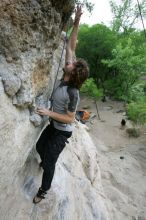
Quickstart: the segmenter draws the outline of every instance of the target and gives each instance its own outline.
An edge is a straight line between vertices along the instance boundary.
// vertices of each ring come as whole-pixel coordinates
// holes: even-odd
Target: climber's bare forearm
[[[65,64],[69,63],[67,62],[71,62],[73,63],[75,56],[76,42],[77,41],[78,27],[73,27],[73,29],[70,36],[69,40],[67,44],[66,51]]]
[[[74,122],[75,118],[75,112],[73,112],[67,111],[67,112],[66,114],[62,114],[51,111],[45,108],[37,108],[36,113],[41,115],[45,115],[50,117],[55,120],[63,123],[70,123]]]
[[[73,29],[71,33],[67,47],[68,48],[72,50],[70,51],[75,51],[76,47],[77,37],[78,33],[79,21],[77,25],[76,23],[73,27]]]
[[[68,41],[66,49],[66,55],[65,62],[66,64],[69,60],[69,62],[73,62],[74,61],[75,53],[76,46],[77,40],[78,31],[79,27],[80,18],[82,14],[82,10],[80,6],[77,6],[77,8],[75,12],[75,18],[73,28]]]

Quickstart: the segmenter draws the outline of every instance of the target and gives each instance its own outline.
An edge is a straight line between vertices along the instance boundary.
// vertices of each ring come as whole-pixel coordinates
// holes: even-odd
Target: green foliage
[[[138,123],[142,124],[146,123],[146,98],[144,101],[132,102],[131,103],[127,105],[127,114],[129,118],[130,119],[136,123]]]
[[[97,88],[96,84],[95,83],[93,78],[90,78],[89,80],[88,78],[82,86],[80,90],[82,93],[87,93],[87,95],[91,97],[96,99],[97,100],[102,96],[103,96],[102,90]]]
[[[146,83],[141,81],[136,83],[131,87],[131,89],[129,93],[129,100],[127,101],[131,101],[131,100],[135,102],[142,101],[144,102],[145,98],[146,100],[145,94],[145,90],[144,92],[146,84]]]
[[[138,123],[142,124],[146,123],[146,98],[145,89],[146,83],[144,81],[140,81],[138,82],[132,86],[130,93],[129,101],[132,101],[128,104],[127,105],[127,114],[129,118],[130,119],[136,123]]]
[[[106,79],[110,77],[109,70],[108,72],[108,67],[102,64],[100,60],[105,59],[111,58],[111,53],[112,49],[116,46],[116,43],[117,39],[115,33],[114,33],[108,28],[104,25],[102,24],[98,24],[90,27],[87,25],[81,25],[80,28],[78,36],[78,43],[76,52],[77,56],[77,57],[81,57],[85,59],[89,64],[90,70],[90,74],[95,80],[97,85],[98,85],[100,80],[101,84]]]
[[[78,43],[76,53],[77,57],[81,57],[88,61],[90,70],[90,74],[92,78],[87,80],[81,88],[81,92],[86,92],[89,96],[98,98],[101,97],[103,92],[119,100],[123,100],[129,103],[127,106],[127,113],[130,119],[138,123],[146,123],[146,93],[145,95],[146,87],[146,83],[140,81],[140,76],[146,76],[146,43],[143,31],[137,30],[134,27],[135,23],[138,21],[139,15],[138,7],[134,0],[121,0],[117,3],[115,0],[111,0],[111,4],[113,15],[112,30],[102,24],[98,24],[91,26],[91,27],[85,24],[80,26],[78,37]],[[146,0],[141,0],[140,5],[143,15],[145,15],[146,9]],[[103,91],[97,89],[96,84],[99,88],[103,88]]]
[[[111,98],[112,97],[116,100],[126,100],[127,98],[128,97],[123,94],[123,89],[122,91],[120,85],[119,87],[120,82],[121,81],[116,78],[112,78],[114,79],[106,80],[104,83],[104,85],[107,96],[108,94]]]
[[[136,54],[136,50],[135,45],[134,46],[130,37],[127,41],[126,45],[123,46],[121,42],[117,44],[116,48],[112,50],[112,59],[102,60],[102,63],[106,65],[113,70],[114,70],[114,76],[113,78],[109,80],[110,81],[104,84],[109,87],[107,88],[110,89],[111,94],[120,99],[122,99],[126,101],[129,99],[131,89],[134,84],[139,78],[146,70],[145,56],[142,55],[144,54]]]

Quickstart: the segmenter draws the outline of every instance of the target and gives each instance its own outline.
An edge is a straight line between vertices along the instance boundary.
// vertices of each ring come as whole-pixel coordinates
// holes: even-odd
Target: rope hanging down
[[[62,59],[64,50],[65,48],[67,36],[67,32],[66,30],[66,35],[64,41],[62,50],[61,55],[59,62],[59,63],[56,75],[53,87],[51,95],[49,101],[50,99],[50,108],[49,108],[51,111],[52,107],[52,99],[55,88],[56,81],[58,76],[59,71]]]
[[[146,32],[143,18],[140,5],[139,0],[137,0],[138,8],[139,8],[139,12],[140,14],[143,27],[145,37],[146,39]]]

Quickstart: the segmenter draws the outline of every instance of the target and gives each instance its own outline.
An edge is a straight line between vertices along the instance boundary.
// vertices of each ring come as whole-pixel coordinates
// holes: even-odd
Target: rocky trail
[[[137,138],[133,137],[129,137],[126,132],[126,128],[134,127],[130,121],[127,121],[126,126],[123,130],[121,127],[121,122],[122,118],[125,118],[125,114],[123,104],[124,103],[111,101],[103,102],[99,101],[97,104],[99,113],[101,120],[99,120],[96,116],[91,122],[87,122],[86,125],[88,126],[89,132],[94,142],[97,147],[98,153],[98,160],[99,166],[101,170],[102,182],[105,194],[107,196],[109,212],[111,212],[113,219],[118,220],[146,220],[146,135],[144,129],[142,131],[140,137]],[[94,101],[87,98],[83,97],[79,107],[81,109],[86,106],[89,107],[87,111],[97,114],[96,107]]]

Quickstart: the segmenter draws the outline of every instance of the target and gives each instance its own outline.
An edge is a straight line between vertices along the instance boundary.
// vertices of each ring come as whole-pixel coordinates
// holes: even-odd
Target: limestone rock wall
[[[3,200],[5,201],[7,196],[10,193],[14,193],[11,187],[10,188],[18,173],[24,165],[26,160],[38,137],[39,133],[46,122],[46,118],[33,113],[35,106],[48,106],[48,101],[52,88],[56,69],[53,67],[54,62],[58,63],[54,59],[58,46],[60,43],[62,30],[70,16],[74,6],[74,0],[67,1],[31,0],[2,0],[0,3],[0,149],[1,153],[0,158],[0,163],[1,167],[0,172],[0,192],[3,192],[0,199],[0,204],[3,204]]]
[[[52,1],[46,0],[42,1],[36,0],[19,0],[21,1],[12,0],[2,1],[0,3],[0,73],[4,86],[5,91],[12,99],[13,106],[22,107],[28,107],[33,105],[38,100],[35,100],[43,94],[44,96],[42,100],[47,97],[46,90],[49,86],[49,78],[52,65],[52,60],[54,51],[59,45],[61,30],[65,25],[72,11],[74,4],[74,0],[66,1]]]
[[[54,176],[51,187],[45,200],[35,206],[32,202],[33,197],[36,193],[41,182],[42,174],[42,169],[39,168],[37,155],[34,148],[30,153],[24,165],[17,174],[13,183],[13,184],[7,192],[7,199],[3,203],[3,209],[1,213],[2,219],[14,219],[18,220],[22,219],[31,220],[87,220],[109,220],[111,219],[107,210],[106,198],[103,191],[100,170],[98,164],[98,156],[96,148],[84,127],[85,126],[77,123],[73,135],[61,154],[57,162]]]

